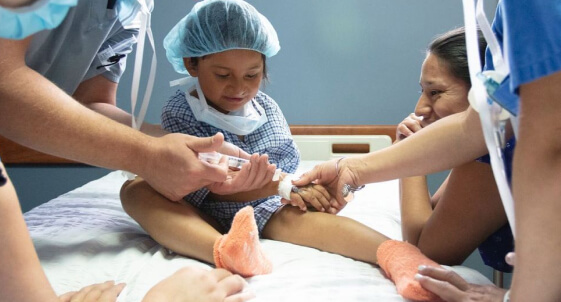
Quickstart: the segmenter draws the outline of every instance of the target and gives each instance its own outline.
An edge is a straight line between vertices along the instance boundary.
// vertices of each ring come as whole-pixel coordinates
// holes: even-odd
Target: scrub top
[[[116,4],[113,8],[108,8],[108,2],[101,0],[80,0],[76,6],[71,8],[66,18],[57,28],[40,32],[34,35],[26,55],[26,61],[27,65],[50,80],[67,93],[72,95],[81,82],[101,74],[110,81],[118,83],[126,67],[126,55],[131,52],[140,28],[136,23],[126,28],[120,23]],[[119,55],[124,55],[116,64],[110,66],[97,68],[99,66],[107,64],[110,56]]]
[[[501,0],[498,5],[493,24],[493,31],[504,53],[507,53],[510,70],[510,89],[512,93],[518,93],[519,86],[561,70],[561,13],[561,2],[557,0],[525,1]],[[494,69],[491,53],[487,48],[485,69]]]

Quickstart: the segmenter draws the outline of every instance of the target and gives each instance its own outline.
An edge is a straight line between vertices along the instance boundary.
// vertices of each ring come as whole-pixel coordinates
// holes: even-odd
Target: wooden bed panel
[[[293,135],[388,135],[392,141],[395,140],[395,125],[289,125]],[[79,164],[79,163],[50,155],[39,152],[23,146],[1,136],[0,137],[0,157],[4,164],[34,164],[38,165],[69,164]],[[356,153],[362,153],[364,146],[358,145],[350,148],[356,148]],[[349,149],[349,146],[344,147]],[[344,149],[348,152],[348,149]]]
[[[74,165],[79,165],[80,163],[65,159],[43,153],[34,150],[23,146],[4,137],[0,136],[0,157],[3,163],[9,165],[14,164],[53,165],[57,164]]]

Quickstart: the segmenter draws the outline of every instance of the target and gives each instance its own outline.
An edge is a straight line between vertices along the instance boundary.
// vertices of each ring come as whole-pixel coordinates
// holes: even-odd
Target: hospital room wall
[[[304,0],[249,0],[253,5],[269,19],[278,32],[281,48],[277,56],[268,59],[269,82],[264,85],[263,90],[277,101],[290,124],[397,124],[413,110],[419,95],[419,73],[427,44],[436,35],[463,24],[461,1],[435,0],[414,1],[404,0]],[[22,210],[26,211],[80,185],[107,173],[106,169],[79,167],[62,168],[29,166],[25,167],[8,167],[22,203]],[[158,61],[157,78],[146,120],[158,124],[162,105],[177,88],[169,88],[169,81],[183,76],[174,72],[167,60],[162,45],[162,40],[171,27],[191,9],[194,1],[171,0],[157,3],[152,18],[152,29],[154,33]],[[130,111],[130,96],[134,53],[128,59],[128,68],[120,83],[118,93],[118,106]],[[151,49],[147,46],[145,50],[142,83],[146,83],[150,60]],[[438,173],[429,177],[431,191],[435,190],[447,173]],[[498,1],[486,1],[486,12],[491,19]],[[474,256],[474,264],[470,265],[485,271]]]

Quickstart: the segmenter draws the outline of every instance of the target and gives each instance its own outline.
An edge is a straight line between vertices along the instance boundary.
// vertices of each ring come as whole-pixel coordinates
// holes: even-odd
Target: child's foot
[[[437,263],[428,258],[416,247],[406,242],[394,240],[387,240],[380,245],[377,251],[377,257],[378,263],[387,275],[396,285],[398,293],[405,298],[417,301],[441,301],[438,296],[424,289],[414,277],[418,270],[419,265],[432,266],[440,267]]]
[[[257,227],[254,216],[254,212],[252,206],[247,206],[239,211],[235,216],[229,233],[218,238],[214,245],[214,260],[217,267],[226,269],[234,273],[236,273],[244,277],[249,277],[262,274],[267,274],[272,272],[272,263],[266,256],[262,250],[260,245]]]

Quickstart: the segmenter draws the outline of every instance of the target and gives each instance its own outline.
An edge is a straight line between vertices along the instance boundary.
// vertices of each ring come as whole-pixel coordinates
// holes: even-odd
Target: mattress
[[[127,284],[117,301],[139,301],[151,287],[183,266],[196,266],[211,269],[210,265],[184,256],[168,254],[167,250],[151,239],[141,227],[123,211],[119,198],[119,190],[125,179],[121,172],[115,171],[39,206],[24,215],[43,268],[58,295],[90,284],[113,280]],[[261,240],[263,248],[272,261],[274,268],[272,274],[248,278],[249,289],[257,295],[253,301],[405,301],[397,293],[394,285],[377,266],[311,248],[270,240]],[[393,239],[401,239],[398,188],[397,180],[368,185],[357,193],[354,200],[339,214],[359,221]],[[471,283],[492,284],[489,280],[477,271],[461,266],[455,266],[451,268]],[[299,172],[308,170],[319,162],[308,160],[302,162]]]

